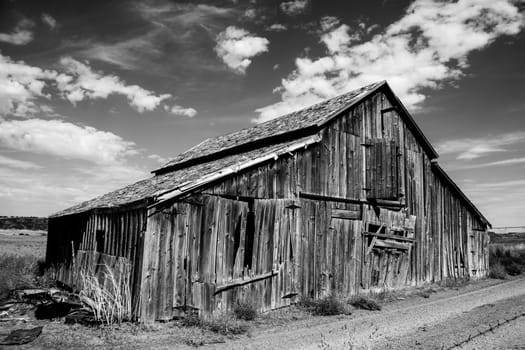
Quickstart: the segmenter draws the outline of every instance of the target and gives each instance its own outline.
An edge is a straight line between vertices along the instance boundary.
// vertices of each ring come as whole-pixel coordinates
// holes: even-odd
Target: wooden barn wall
[[[133,300],[133,307],[137,310],[139,301],[137,297],[140,289],[143,237],[146,223],[145,208],[125,210],[97,210],[84,213],[49,219],[49,229],[46,253],[46,260],[48,264],[60,266],[58,279],[63,282],[79,288],[79,268],[96,272],[98,274],[103,274],[104,270],[99,267],[105,265],[115,267],[114,271],[117,276],[123,273],[127,274],[119,279],[128,281]],[[72,264],[74,256],[76,264]]]
[[[392,288],[451,278],[485,276],[488,269],[488,238],[486,227],[434,170],[426,153],[385,95],[378,93],[364,101],[323,129],[321,142],[242,172],[210,186],[191,198],[149,215],[144,251],[141,319],[170,319],[181,310],[196,309],[205,314],[231,309],[236,302],[247,300],[256,304],[260,311],[287,306],[295,295],[322,297],[333,293],[346,295],[377,288]],[[395,201],[401,207],[391,208],[374,206],[375,200]],[[380,234],[364,232],[371,227],[384,227]],[[321,195],[325,198],[308,199],[300,193]],[[340,198],[353,200],[360,204],[343,202]],[[395,236],[403,231],[406,236]]]

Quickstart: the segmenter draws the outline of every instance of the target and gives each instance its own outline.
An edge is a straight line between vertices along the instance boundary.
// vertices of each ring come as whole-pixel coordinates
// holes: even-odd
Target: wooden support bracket
[[[219,286],[217,286],[214,295],[216,295],[222,292],[233,288],[252,283],[269,278],[271,278],[277,275],[279,271],[275,270],[272,270],[272,271],[261,275],[255,276],[251,278],[247,279],[241,279],[233,280],[226,284]]]

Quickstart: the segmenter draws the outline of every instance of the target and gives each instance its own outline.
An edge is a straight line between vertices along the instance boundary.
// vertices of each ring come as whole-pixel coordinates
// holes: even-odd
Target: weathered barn
[[[105,263],[125,279],[131,288],[134,316],[143,321],[171,318],[182,310],[196,309],[205,314],[228,310],[239,300],[250,300],[262,311],[288,305],[298,296],[322,297],[331,294],[350,295],[378,288],[395,288],[448,278],[485,276],[488,268],[488,221],[438,165],[437,153],[386,82],[379,82],[253,127],[204,141],[173,159],[155,171],[152,177],[58,213],[50,218],[47,248],[47,262],[64,264],[60,277],[66,283],[75,284],[79,269],[96,269]]]

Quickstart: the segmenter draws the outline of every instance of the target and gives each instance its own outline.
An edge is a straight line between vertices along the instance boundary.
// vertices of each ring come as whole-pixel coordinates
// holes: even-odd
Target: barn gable
[[[490,224],[473,204],[437,164],[437,154],[386,82],[380,82],[259,125],[202,142],[154,171],[154,176],[56,214],[50,220],[47,259],[53,262],[78,260],[75,268],[89,268],[96,255],[127,272],[133,291],[134,316],[143,320],[168,319],[187,309],[196,309],[205,314],[225,311],[241,300],[253,302],[260,311],[289,305],[296,296],[321,297],[335,293],[347,295],[370,291],[376,288],[395,288],[449,278],[485,276],[488,266],[486,229]],[[74,285],[74,274],[66,265],[61,278]],[[128,269],[118,265],[128,262]]]

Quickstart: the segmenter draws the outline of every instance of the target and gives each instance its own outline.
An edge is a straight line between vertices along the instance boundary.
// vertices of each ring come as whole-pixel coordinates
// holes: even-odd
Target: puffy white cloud
[[[265,38],[255,36],[243,29],[233,26],[229,26],[217,36],[217,43],[215,50],[218,56],[222,59],[225,64],[235,72],[239,74],[244,74],[247,68],[251,63],[251,58],[269,50],[268,49],[269,41]]]
[[[19,116],[23,116],[37,112],[40,108],[33,102],[37,98],[48,98],[49,96],[44,93],[44,89],[48,83],[58,77],[55,71],[40,69],[42,68],[30,66],[21,61],[16,62],[7,57],[0,54],[0,115],[12,114]]]
[[[127,141],[112,133],[98,130],[92,127],[73,124],[59,120],[26,119],[24,120],[0,120],[0,146],[8,149],[47,155],[68,159],[77,159],[99,164],[113,164],[122,163],[125,157],[138,153],[133,142]]]
[[[436,146],[438,153],[445,155],[446,154],[457,154],[456,159],[461,160],[470,160],[482,157],[495,152],[504,152],[508,150],[503,146],[507,146],[520,143],[525,143],[525,132],[521,131],[502,134],[486,136],[477,138],[468,138],[453,140],[448,140],[440,143]]]
[[[30,117],[38,113],[42,113],[52,117],[57,115],[48,103],[42,103],[42,100],[48,100],[55,96],[67,99],[73,104],[88,99],[106,99],[111,95],[121,95],[127,98],[129,104],[139,112],[151,111],[157,108],[166,100],[171,98],[171,94],[159,94],[136,85],[129,85],[118,77],[114,75],[107,75],[93,70],[88,64],[80,62],[70,57],[65,57],[60,60],[62,71],[44,69],[29,65],[22,61],[14,61],[7,57],[0,54],[0,116],[10,115]],[[192,114],[188,108],[186,115]]]
[[[275,23],[266,28],[266,30],[271,31],[278,32],[287,30],[287,27],[285,25],[277,23]]]
[[[368,41],[357,44],[359,36],[350,32],[348,25],[334,25],[335,21],[326,21],[321,23],[323,31],[321,41],[328,47],[326,56],[314,59],[306,57],[296,58],[296,70],[282,80],[281,86],[275,90],[281,94],[281,102],[256,110],[260,113],[257,121],[261,122],[330,97],[362,86],[372,82],[387,80],[407,107],[412,108],[417,107],[426,97],[423,88],[438,89],[443,82],[458,79],[468,66],[467,58],[471,52],[483,49],[499,37],[505,35],[515,35],[521,31],[525,22],[524,16],[511,0],[462,0],[455,2],[446,2],[431,0],[416,0],[408,8],[404,16],[389,26],[381,33],[375,35]]]
[[[117,77],[113,75],[105,75],[93,71],[89,66],[70,57],[64,57],[59,61],[65,69],[67,75],[61,75],[57,80],[58,88],[70,102],[74,104],[85,99],[105,99],[112,94],[116,94],[125,96],[129,102],[137,111],[141,112],[155,110],[163,100],[171,97],[170,93],[158,95],[137,85],[128,85]]]
[[[17,24],[15,28],[12,32],[7,34],[5,33],[0,33],[0,42],[4,42],[9,43],[15,45],[25,45],[33,40],[33,33],[30,29],[34,26],[34,22],[27,19],[23,19]]]
[[[0,154],[0,166],[4,166],[12,168],[27,169],[38,169],[42,167],[32,162],[25,161],[19,160],[4,156]]]
[[[197,112],[198,111],[193,108],[187,108],[177,105],[175,105],[170,108],[166,108],[169,112],[175,115],[182,116],[190,118],[193,118],[196,114],[197,116]]]
[[[41,15],[41,19],[43,23],[47,25],[50,29],[55,29],[57,25],[57,22],[55,18],[50,15],[46,13],[44,13]]]
[[[281,3],[280,7],[283,12],[289,15],[296,15],[302,13],[308,4],[308,0],[293,0],[295,1],[290,1]]]

